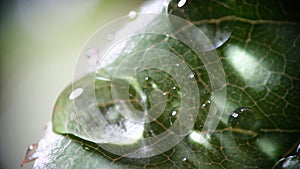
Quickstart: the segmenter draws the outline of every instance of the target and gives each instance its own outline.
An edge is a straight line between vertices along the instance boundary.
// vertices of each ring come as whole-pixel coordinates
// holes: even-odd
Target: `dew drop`
[[[180,9],[182,7],[186,4],[187,0],[186,0],[180,0],[177,5]]]
[[[131,19],[135,19],[137,15],[138,14],[134,11],[130,11],[128,15],[129,18]]]
[[[178,63],[174,65],[177,67],[180,65]]]
[[[149,78],[148,76],[146,77],[145,78],[146,81],[150,79]]]
[[[189,74],[188,77],[192,79],[193,78],[195,77],[195,73],[193,72]]]
[[[172,116],[176,116],[177,112],[175,110],[172,112]]]
[[[232,130],[233,134],[243,139],[249,139],[257,136],[259,132],[261,125],[260,121],[256,119],[255,114],[248,108],[244,108],[242,107],[238,108],[230,114],[229,120],[228,123]]]
[[[172,87],[173,90],[177,89],[176,88],[176,86]]]
[[[82,148],[87,151],[90,151],[91,149],[91,148],[84,144],[81,144]]]
[[[69,96],[69,99],[72,100],[76,99],[78,97],[83,93],[83,89],[82,88],[78,88],[74,90],[73,90]]]
[[[187,159],[188,158],[183,158],[182,160],[184,163]]]

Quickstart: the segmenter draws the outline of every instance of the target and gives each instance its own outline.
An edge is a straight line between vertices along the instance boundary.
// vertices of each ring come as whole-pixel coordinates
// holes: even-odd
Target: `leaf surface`
[[[123,48],[114,62],[95,74],[87,75],[65,89],[58,98],[54,111],[52,121],[54,131],[65,136],[56,134],[49,130],[39,144],[37,152],[41,154],[34,164],[34,168],[176,168],[271,168],[276,166],[279,159],[295,155],[300,141],[300,108],[299,104],[300,94],[300,68],[299,13],[292,1],[211,1],[189,1],[182,8],[178,8],[174,0],[168,6],[168,13],[182,17],[193,23],[207,34],[220,58],[225,71],[227,92],[224,112],[221,117],[210,116],[208,112],[218,105],[211,96],[210,72],[205,69],[214,63],[207,64],[202,61],[192,49],[175,38],[164,35],[144,34],[131,37],[125,42],[127,47]],[[180,108],[181,94],[191,90],[188,86],[179,88],[175,79],[182,75],[187,79],[191,76],[196,80],[197,90],[201,101],[189,100],[190,112],[186,113],[188,118],[199,107],[197,116],[193,122],[191,130],[183,139],[178,141],[175,147],[165,150],[160,154],[144,158],[138,158],[134,155],[126,152],[137,147],[147,147],[157,153],[157,146],[162,148],[166,143],[160,145],[152,140],[143,138],[154,138],[177,124],[176,130],[186,134],[184,126],[190,126],[186,119],[180,121]],[[177,60],[173,62],[163,57],[152,60],[146,57],[142,59],[146,64],[152,62],[167,68],[165,72],[154,69],[142,71],[132,80],[126,78],[125,74],[115,75],[114,70],[118,69],[122,72],[130,71],[138,63],[132,59],[136,56],[129,54],[133,51],[150,49],[167,50],[177,55],[186,66],[171,75],[167,74],[168,67],[176,66]],[[113,86],[122,99],[127,93],[132,95],[120,100],[132,105],[134,109],[140,111],[154,107],[159,111],[161,106],[165,108],[162,114],[155,120],[145,124],[136,123],[124,118],[129,116],[136,120],[140,120],[142,116],[131,114],[131,109],[120,115],[115,107],[122,106],[123,102],[113,102],[111,91]],[[211,131],[204,127],[207,119],[220,119],[217,128]],[[151,101],[150,93],[159,88],[156,98],[166,98],[164,102],[158,102]],[[82,87],[83,93],[79,96],[79,100],[70,99],[71,92]],[[146,4],[143,8],[154,7],[164,9],[161,1],[154,1],[152,5]],[[157,20],[146,27],[150,30],[159,27],[161,21]],[[107,150],[124,152],[124,155],[116,155]],[[128,84],[129,89],[118,88],[119,84]],[[174,133],[170,132],[163,136],[167,138],[173,138]],[[184,74],[187,68],[191,70],[194,74]],[[209,56],[211,50],[201,53],[205,56]],[[147,96],[148,102],[143,102],[143,96]],[[95,92],[95,99],[89,99]],[[136,135],[129,135],[135,131]],[[112,81],[114,74],[116,79]]]

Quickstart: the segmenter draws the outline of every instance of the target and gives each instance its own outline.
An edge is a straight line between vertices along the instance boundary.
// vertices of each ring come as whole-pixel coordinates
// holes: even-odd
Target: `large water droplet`
[[[300,167],[300,163],[299,158],[296,157],[298,156],[288,156],[290,157],[280,159],[276,164],[277,165],[273,168],[276,169],[299,169]]]
[[[248,108],[238,108],[230,114],[229,120],[228,122],[232,132],[237,136],[243,139],[249,139],[257,136],[260,129],[261,125],[260,121],[256,118],[254,113]]]
[[[235,25],[236,4],[236,0],[224,1],[220,4],[219,1],[183,0],[178,1],[171,1],[168,5],[168,13],[171,14],[169,17],[172,25],[178,33],[176,36],[182,38],[189,41],[194,47],[204,51],[213,50],[221,46],[228,40],[232,33]],[[172,17],[174,15],[183,18],[188,18],[189,20],[195,26],[190,26],[182,25],[176,18]],[[219,10],[224,8],[224,6],[229,6],[224,10]]]
[[[69,99],[72,100],[76,99],[78,97],[83,93],[83,89],[82,88],[78,88],[74,90],[73,90],[69,96]]]

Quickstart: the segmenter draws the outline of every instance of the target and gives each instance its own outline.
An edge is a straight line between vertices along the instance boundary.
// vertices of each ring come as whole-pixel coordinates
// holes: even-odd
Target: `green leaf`
[[[224,112],[218,112],[221,103],[213,95],[212,73],[206,69],[218,63],[206,62],[198,57],[198,53],[183,42],[167,34],[145,34],[132,36],[127,38],[125,47],[121,48],[115,61],[94,74],[87,75],[66,88],[59,97],[55,106],[52,119],[54,133],[49,129],[39,144],[36,154],[37,158],[33,168],[203,168],[272,168],[286,165],[292,168],[299,166],[299,152],[296,148],[300,142],[300,108],[299,104],[300,94],[300,75],[299,10],[293,1],[232,1],[188,1],[182,8],[177,7],[177,1],[171,1],[166,12],[185,18],[193,23],[208,36],[212,43],[208,48],[201,46],[202,50],[213,50],[201,52],[204,57],[209,57],[215,51],[219,54],[226,76],[226,100]],[[178,61],[162,56],[156,58],[156,52],[164,50],[176,54],[181,60],[177,71],[170,73]],[[154,1],[144,5],[144,9],[151,8],[165,10],[161,1]],[[155,22],[149,23],[145,29],[151,30],[163,25],[158,18]],[[162,66],[163,68],[142,70],[143,66],[151,63],[154,66]],[[141,68],[133,78],[129,78],[126,72],[130,72],[135,68]],[[183,80],[196,79],[196,84],[191,81],[189,86],[180,85]],[[142,51],[149,50],[150,55],[145,55],[139,60],[135,59]],[[144,110],[148,110],[154,116],[139,115]],[[162,135],[169,143],[153,139]],[[212,130],[206,126],[211,126],[216,119],[218,126]],[[182,104],[184,93],[192,96]],[[213,110],[217,111],[215,117],[209,113]],[[181,29],[170,20],[175,29]],[[123,104],[133,106],[126,110]],[[186,74],[188,68],[193,74]]]

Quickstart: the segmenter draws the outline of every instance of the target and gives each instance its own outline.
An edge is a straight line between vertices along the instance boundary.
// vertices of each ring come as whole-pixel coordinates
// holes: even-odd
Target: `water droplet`
[[[249,139],[257,136],[260,129],[261,125],[260,121],[256,119],[255,114],[248,108],[238,108],[230,114],[229,120],[229,124],[233,133],[234,134],[239,137],[243,139]]]
[[[81,88],[76,88],[78,89],[73,90],[69,96],[69,99],[72,100],[77,98],[78,97],[83,93],[83,89]]]
[[[178,63],[174,65],[178,67],[180,65]]]
[[[177,112],[175,110],[172,112],[172,116],[176,116]]]
[[[164,2],[163,0],[163,6],[167,7],[169,3],[169,2],[165,0]]]
[[[180,9],[182,7],[186,4],[187,0],[186,0],[180,0],[177,5]]]
[[[187,159],[188,158],[183,158],[182,160],[184,163]]]
[[[134,11],[130,11],[128,15],[129,18],[131,19],[135,19],[137,15],[138,14]]]
[[[168,39],[170,36],[169,34],[165,34]]]
[[[84,144],[81,144],[82,148],[87,151],[90,151],[92,149],[90,147]]]
[[[195,73],[193,72],[189,74],[188,77],[190,78],[194,78],[195,77]]]
[[[203,96],[207,94],[208,93],[206,89],[205,89],[201,91],[200,95]]]
[[[277,165],[273,168],[276,169],[299,169],[300,167],[300,163],[299,158],[296,157],[298,156],[288,156],[290,157],[280,159],[276,164]]]
[[[35,160],[36,159],[38,158],[35,156],[36,149],[37,150],[38,145],[36,142],[35,144],[31,144],[28,148],[26,152],[25,157],[21,164],[21,168],[22,167],[26,164]]]
[[[112,41],[114,39],[115,35],[116,34],[112,32],[108,34],[106,38],[108,39],[106,40]]]
[[[150,79],[149,78],[148,76],[146,77],[145,78],[146,81]]]
[[[168,94],[165,92],[162,94],[165,96]]]

